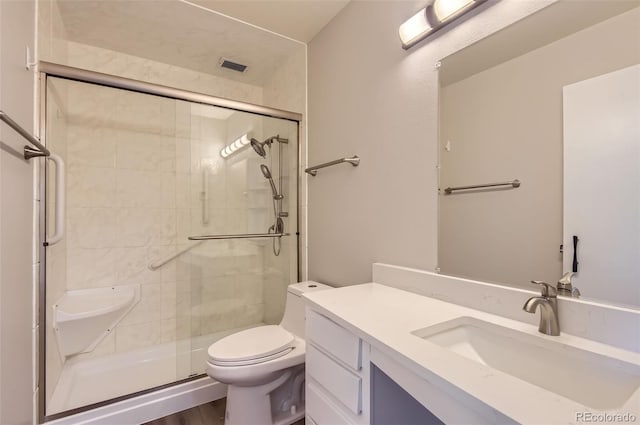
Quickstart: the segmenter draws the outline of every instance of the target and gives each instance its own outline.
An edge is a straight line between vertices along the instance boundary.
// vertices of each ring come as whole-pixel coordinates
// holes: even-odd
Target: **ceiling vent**
[[[244,65],[230,60],[225,58],[221,58],[220,63],[220,67],[224,68],[239,72],[245,72],[247,68],[247,65]]]

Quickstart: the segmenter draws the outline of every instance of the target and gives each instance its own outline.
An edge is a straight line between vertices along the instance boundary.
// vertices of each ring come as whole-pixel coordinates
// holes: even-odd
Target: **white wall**
[[[24,161],[21,157],[24,140],[4,124],[0,123],[0,333],[0,424],[30,424],[33,420],[34,387],[32,357],[34,351],[33,336],[37,334],[37,328],[34,324],[32,273],[34,269],[32,251],[33,172],[32,163]],[[4,1],[0,2],[0,108],[30,132],[34,126],[33,73],[24,69],[24,50],[27,45],[34,51],[35,1]]]
[[[371,281],[371,263],[378,261],[430,270],[435,268],[437,260],[437,138],[438,80],[435,65],[438,60],[519,19],[553,2],[540,0],[488,2],[448,29],[442,30],[429,41],[421,43],[408,51],[402,50],[398,36],[398,26],[425,5],[423,1],[405,1],[350,2],[310,43],[308,53],[309,161],[311,165],[356,154],[362,158],[359,168],[343,165],[320,171],[317,177],[309,179],[309,278],[338,285]]]

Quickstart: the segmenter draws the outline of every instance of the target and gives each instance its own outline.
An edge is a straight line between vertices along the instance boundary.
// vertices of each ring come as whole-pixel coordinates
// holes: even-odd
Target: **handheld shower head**
[[[272,175],[267,165],[261,163],[260,168],[263,175],[269,182],[270,183],[273,195],[273,198],[277,200],[282,199],[283,199],[283,195],[278,194],[276,187],[273,180]]]
[[[270,171],[267,165],[261,163],[260,168],[263,175],[266,179],[272,180],[272,176]]]

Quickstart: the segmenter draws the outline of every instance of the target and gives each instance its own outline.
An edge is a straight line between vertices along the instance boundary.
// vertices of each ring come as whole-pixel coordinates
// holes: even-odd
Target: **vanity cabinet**
[[[361,424],[383,425],[448,424],[576,424],[576,412],[602,411],[605,403],[640,417],[640,392],[636,383],[627,385],[634,371],[640,370],[640,359],[637,350],[624,350],[619,346],[626,343],[621,336],[632,339],[635,334],[625,331],[638,323],[637,312],[614,319],[597,307],[581,310],[582,304],[563,306],[581,318],[593,313],[615,320],[624,327],[616,337],[618,346],[610,346],[569,334],[551,337],[539,334],[535,325],[375,283],[368,283],[312,293],[304,296],[307,310],[306,404],[307,423],[316,425]],[[510,302],[518,310],[529,293],[494,292],[494,286],[476,288],[460,286],[480,298]],[[569,374],[547,373],[543,365],[552,364],[544,359],[560,361],[562,372],[575,371]],[[574,379],[584,367],[586,361],[594,373]],[[396,280],[416,282],[402,272]],[[575,323],[576,319],[568,314],[565,323]],[[606,337],[596,332],[599,339]]]
[[[337,425],[346,424],[357,425],[369,423],[369,356],[370,348],[368,344],[332,320],[312,310],[307,309],[306,320],[306,418],[309,423],[319,425]]]
[[[445,409],[452,423],[512,423],[507,419],[499,421],[470,409],[462,398],[456,399],[400,364],[394,359],[311,307],[306,308],[306,420],[311,425],[350,425],[381,424],[385,425],[442,424],[441,420],[425,406],[435,410],[439,407]]]

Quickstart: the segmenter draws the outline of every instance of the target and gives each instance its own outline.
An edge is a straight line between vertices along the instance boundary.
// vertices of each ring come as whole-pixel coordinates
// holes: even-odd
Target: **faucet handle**
[[[564,273],[560,280],[557,283],[557,288],[562,291],[564,290],[568,292],[572,292],[572,277],[574,273],[570,271],[565,273]]]
[[[562,278],[558,281],[557,285],[557,289],[560,294],[578,298],[581,296],[580,291],[576,288],[572,286],[572,277],[576,273],[570,271],[563,274]]]
[[[575,273],[570,271],[565,273],[564,273],[562,277],[558,282],[558,284],[563,285],[568,285],[569,289],[571,288],[572,278],[572,277]]]
[[[543,281],[532,280],[531,283],[533,283],[541,286],[541,295],[544,297],[556,297],[557,295],[557,291],[555,287]]]

